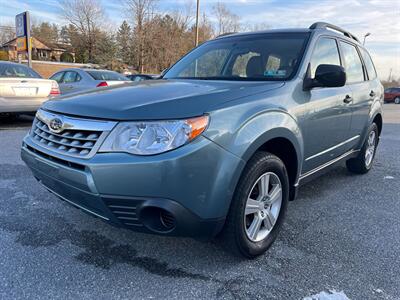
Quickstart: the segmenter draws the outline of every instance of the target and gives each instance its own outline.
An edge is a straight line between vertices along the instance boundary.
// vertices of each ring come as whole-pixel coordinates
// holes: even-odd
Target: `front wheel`
[[[247,164],[238,184],[222,235],[225,239],[225,244],[230,250],[249,258],[253,258],[264,253],[269,248],[276,238],[282,224],[288,201],[289,193],[289,182],[287,172],[284,163],[275,155],[265,152],[257,152]]]
[[[395,104],[400,104],[400,97],[396,97],[394,100]]]
[[[369,128],[367,137],[362,148],[361,148],[360,152],[357,157],[350,159],[346,161],[346,165],[349,171],[359,174],[365,174],[371,169],[375,155],[378,142],[379,134],[377,125],[374,122]]]

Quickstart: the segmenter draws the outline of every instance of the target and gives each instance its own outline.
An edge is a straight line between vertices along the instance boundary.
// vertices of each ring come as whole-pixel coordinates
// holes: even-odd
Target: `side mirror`
[[[322,64],[317,67],[315,74],[315,78],[312,80],[310,73],[310,64],[308,68],[306,77],[304,81],[303,88],[305,90],[309,90],[315,87],[340,87],[345,85],[346,81],[346,73],[343,67],[336,65]]]

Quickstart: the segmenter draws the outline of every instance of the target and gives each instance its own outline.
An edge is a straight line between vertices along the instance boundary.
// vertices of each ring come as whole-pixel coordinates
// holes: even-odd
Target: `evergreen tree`
[[[131,42],[132,32],[131,28],[127,22],[123,20],[123,22],[119,28],[117,34],[116,40],[118,44],[118,52],[117,50],[118,57],[121,61],[128,64],[132,61],[131,48],[132,43]]]
[[[32,29],[32,36],[36,38],[50,47],[54,47],[57,44],[58,40],[58,26],[55,24],[51,24],[47,22],[43,22],[38,25],[33,25],[31,31]]]

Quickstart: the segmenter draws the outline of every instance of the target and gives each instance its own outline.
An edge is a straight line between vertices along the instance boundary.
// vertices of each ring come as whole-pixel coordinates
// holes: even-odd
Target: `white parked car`
[[[98,87],[104,87],[121,84],[127,83],[131,83],[130,79],[114,71],[104,70],[89,69],[79,68],[67,68],[69,69],[64,69],[52,75],[50,79],[56,80],[60,87],[61,94],[67,94],[71,93],[84,91]]]
[[[30,68],[21,64],[9,62],[0,62],[0,114],[7,114],[31,113],[36,111],[42,104],[44,102],[50,98],[60,95],[59,87],[56,81],[48,79],[43,79],[40,75]]]

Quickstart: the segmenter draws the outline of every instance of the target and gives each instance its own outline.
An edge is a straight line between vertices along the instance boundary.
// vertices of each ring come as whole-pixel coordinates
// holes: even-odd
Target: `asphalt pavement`
[[[301,188],[298,199],[289,204],[286,221],[277,240],[266,254],[254,260],[237,259],[223,250],[217,241],[207,242],[184,238],[170,238],[136,233],[111,226],[80,211],[57,199],[38,184],[19,157],[20,144],[30,125],[31,117],[14,120],[0,119],[0,299],[161,299],[302,299],[306,297],[310,299],[400,299],[400,105],[386,104],[385,109],[387,116],[373,169],[366,175],[352,175],[342,165]]]

